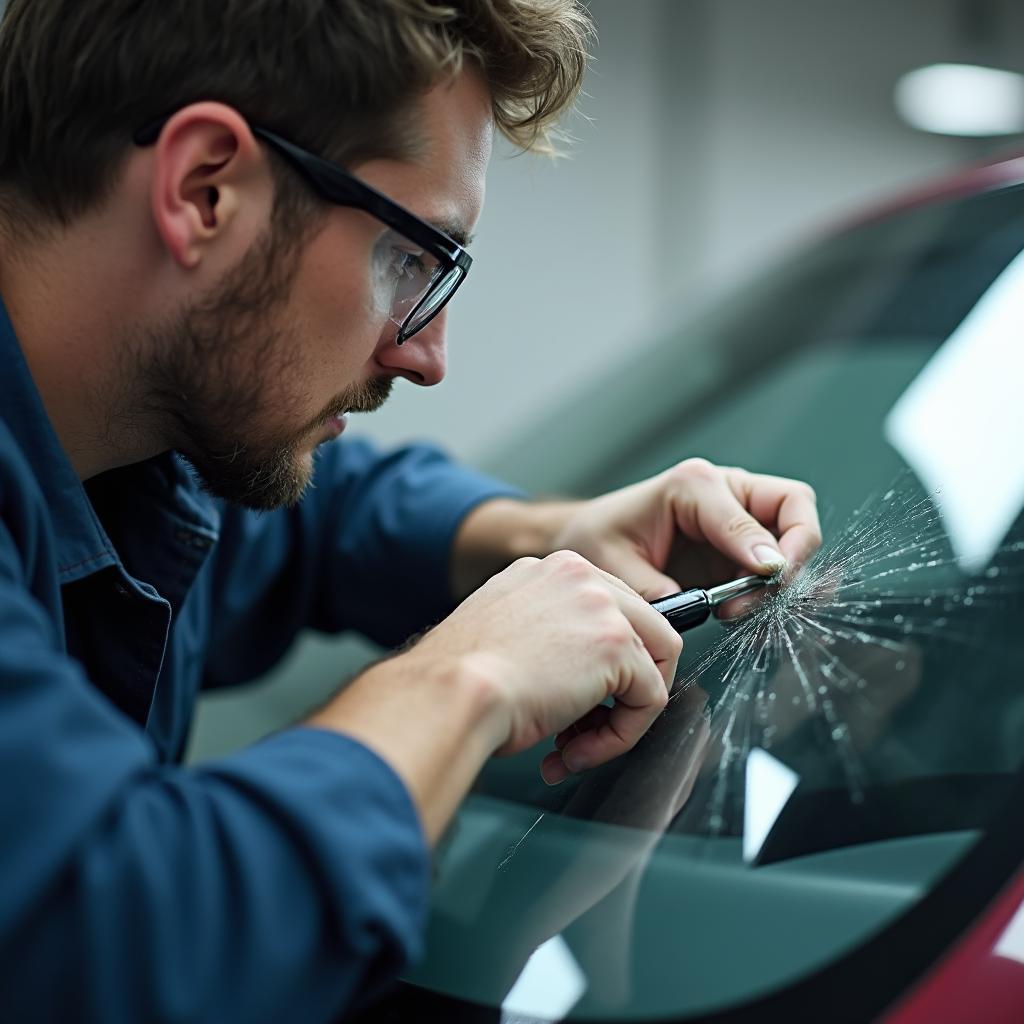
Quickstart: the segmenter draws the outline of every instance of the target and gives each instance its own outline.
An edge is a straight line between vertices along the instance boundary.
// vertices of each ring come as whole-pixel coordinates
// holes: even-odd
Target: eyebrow
[[[459,221],[427,221],[434,227],[443,232],[459,244],[462,248],[468,248],[475,236],[466,232]]]

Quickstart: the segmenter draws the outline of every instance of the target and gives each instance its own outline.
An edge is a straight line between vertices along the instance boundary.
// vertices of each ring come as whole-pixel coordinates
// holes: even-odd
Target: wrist
[[[525,556],[544,557],[561,548],[559,538],[570,519],[581,503],[573,501],[552,501],[529,504],[520,502],[519,515],[509,525],[508,542],[511,556],[509,562]]]
[[[366,670],[305,724],[338,732],[361,742],[388,763],[405,784],[419,811],[428,842],[436,841],[488,757],[503,744],[511,728],[511,717],[496,664],[491,666],[485,657],[450,657],[443,651],[426,650],[428,644],[422,643],[407,653],[382,661]]]
[[[507,687],[503,682],[505,674],[498,659],[484,652],[438,657],[425,644],[422,653],[418,648],[404,656],[417,663],[413,670],[427,691],[433,694],[432,700],[444,704],[452,729],[479,746],[482,759],[489,757],[507,740],[511,726],[511,710]]]
[[[495,499],[479,506],[469,513],[460,527],[453,546],[451,572],[453,592],[460,599],[470,593],[486,580],[518,559],[526,556],[543,557],[558,549],[558,538],[580,503],[573,501],[528,502],[511,499]]]

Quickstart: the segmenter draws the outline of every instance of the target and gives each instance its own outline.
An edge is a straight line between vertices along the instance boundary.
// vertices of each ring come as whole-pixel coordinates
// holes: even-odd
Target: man
[[[429,387],[445,375],[445,305],[470,266],[464,247],[480,212],[494,124],[525,146],[537,144],[579,89],[589,25],[572,0],[263,0],[10,0],[0,32],[0,359],[0,965],[5,1020],[329,1020],[403,967],[421,943],[430,851],[485,759],[559,736],[540,768],[550,784],[629,750],[665,706],[681,643],[646,601],[689,584],[801,562],[819,542],[812,492],[803,484],[688,461],[647,482],[587,503],[535,504],[423,447],[382,454],[340,435],[348,412],[379,407],[396,377]],[[310,719],[234,756],[191,770],[179,765],[199,688],[232,684],[264,672],[303,627],[358,630],[391,645],[435,623],[425,637],[364,672]]]

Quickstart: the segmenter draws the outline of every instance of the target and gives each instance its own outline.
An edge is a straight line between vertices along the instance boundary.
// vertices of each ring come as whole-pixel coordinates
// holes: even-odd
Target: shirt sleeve
[[[255,678],[274,664],[304,626],[328,632],[355,630],[385,646],[394,646],[447,615],[455,605],[450,590],[449,562],[454,535],[465,516],[478,504],[496,497],[523,497],[522,492],[453,461],[435,447],[417,445],[381,453],[367,442],[345,438],[320,448],[312,487],[295,509],[259,514],[236,508],[224,509],[220,540],[213,561],[212,625],[205,686],[227,685]]]
[[[159,763],[144,733],[103,698],[74,661],[62,653],[50,619],[24,583],[19,552],[0,523],[0,883],[0,988],[4,1020],[130,1022],[325,1021],[404,967],[420,948],[428,888],[428,855],[416,812],[403,785],[385,763],[356,741],[315,729],[291,729],[231,757],[191,770]]]

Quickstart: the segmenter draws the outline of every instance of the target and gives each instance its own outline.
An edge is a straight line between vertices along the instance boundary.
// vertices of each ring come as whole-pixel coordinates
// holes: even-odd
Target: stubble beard
[[[300,375],[301,337],[279,326],[299,264],[300,244],[275,240],[273,232],[263,237],[208,295],[151,336],[143,375],[146,413],[168,431],[173,446],[193,465],[203,489],[214,496],[261,512],[296,505],[313,477],[313,460],[309,453],[331,419],[347,411],[373,411],[385,402],[391,391],[391,379],[375,379],[346,387],[320,413],[297,428],[268,426],[296,421],[300,402],[287,392],[283,382],[295,383]]]

